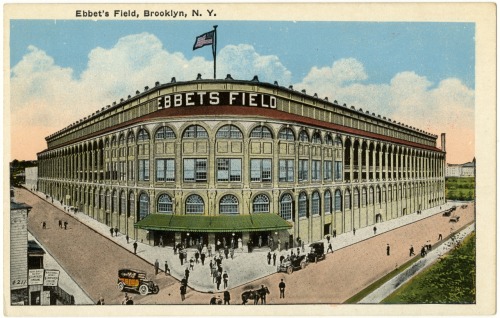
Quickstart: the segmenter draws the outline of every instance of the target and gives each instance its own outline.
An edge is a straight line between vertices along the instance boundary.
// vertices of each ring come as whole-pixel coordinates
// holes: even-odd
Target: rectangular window
[[[139,166],[139,171],[138,173],[139,181],[149,181],[149,160],[145,159],[140,159],[138,160]]]
[[[174,159],[157,159],[156,162],[156,180],[159,181],[175,181],[175,163]]]
[[[134,180],[134,162],[132,161],[128,161],[128,180]]]
[[[251,162],[251,172],[250,170],[251,177],[251,181],[254,182],[270,182],[272,174],[271,171],[272,164],[271,163],[271,159],[252,159]]]
[[[298,175],[299,173],[298,180],[301,181],[307,181],[308,179],[308,160],[306,159],[300,159],[299,161],[299,165],[298,170],[299,168]]]
[[[286,182],[293,182],[294,180],[294,161],[293,159],[291,160],[280,160],[279,163],[279,181]]]
[[[207,178],[207,159],[184,159],[184,181],[189,182],[206,182]]]
[[[317,181],[321,180],[321,161],[319,160],[313,160],[312,162],[311,171],[311,175],[312,181]]]
[[[342,161],[335,161],[335,167],[334,165],[335,172],[334,170],[335,176],[335,180],[337,181],[342,179]]]
[[[332,180],[332,161],[324,161],[324,167],[323,174],[324,180]]]
[[[241,159],[217,159],[217,181],[234,181],[238,182],[241,181]]]
[[[119,170],[120,175],[120,179],[121,181],[125,181],[126,179],[126,162],[122,161],[120,163],[120,172]]]

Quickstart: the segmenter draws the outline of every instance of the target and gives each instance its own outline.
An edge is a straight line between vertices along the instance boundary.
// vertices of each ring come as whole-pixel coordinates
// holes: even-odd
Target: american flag
[[[195,50],[204,46],[213,44],[214,39],[215,31],[211,31],[197,37],[195,43],[193,47],[193,50]]]

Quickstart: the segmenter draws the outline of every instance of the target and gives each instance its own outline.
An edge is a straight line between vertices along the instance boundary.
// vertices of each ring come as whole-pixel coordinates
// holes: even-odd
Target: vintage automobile
[[[309,245],[311,251],[307,254],[307,258],[308,262],[317,262],[317,261],[325,259],[325,250],[324,243],[322,242],[316,242]]]
[[[160,291],[158,285],[149,280],[146,279],[146,272],[142,271],[130,269],[120,269],[118,272],[118,283],[117,281],[118,288],[121,292],[125,289],[138,291],[142,295],[146,295],[150,293],[156,294]]]
[[[294,270],[299,269],[304,269],[307,265],[308,262],[305,254],[297,256],[295,255],[290,256],[292,257],[287,257],[278,267],[278,272],[285,272],[289,274],[292,274]]]

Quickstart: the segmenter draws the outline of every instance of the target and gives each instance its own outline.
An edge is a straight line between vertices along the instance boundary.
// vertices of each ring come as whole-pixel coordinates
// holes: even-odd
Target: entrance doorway
[[[324,227],[324,235],[330,235],[331,233],[331,224],[325,224]]]

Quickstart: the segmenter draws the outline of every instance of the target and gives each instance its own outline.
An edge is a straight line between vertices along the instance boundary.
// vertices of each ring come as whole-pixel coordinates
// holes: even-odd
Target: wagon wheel
[[[306,267],[306,262],[301,262],[300,266],[302,270],[303,269]]]
[[[118,288],[120,291],[124,291],[123,290],[125,286],[124,283],[120,281],[118,284]]]
[[[293,267],[291,266],[289,266],[286,271],[287,271],[287,274],[292,274],[293,272]]]
[[[147,295],[149,291],[148,286],[146,285],[141,285],[139,288],[139,293],[142,295]]]

